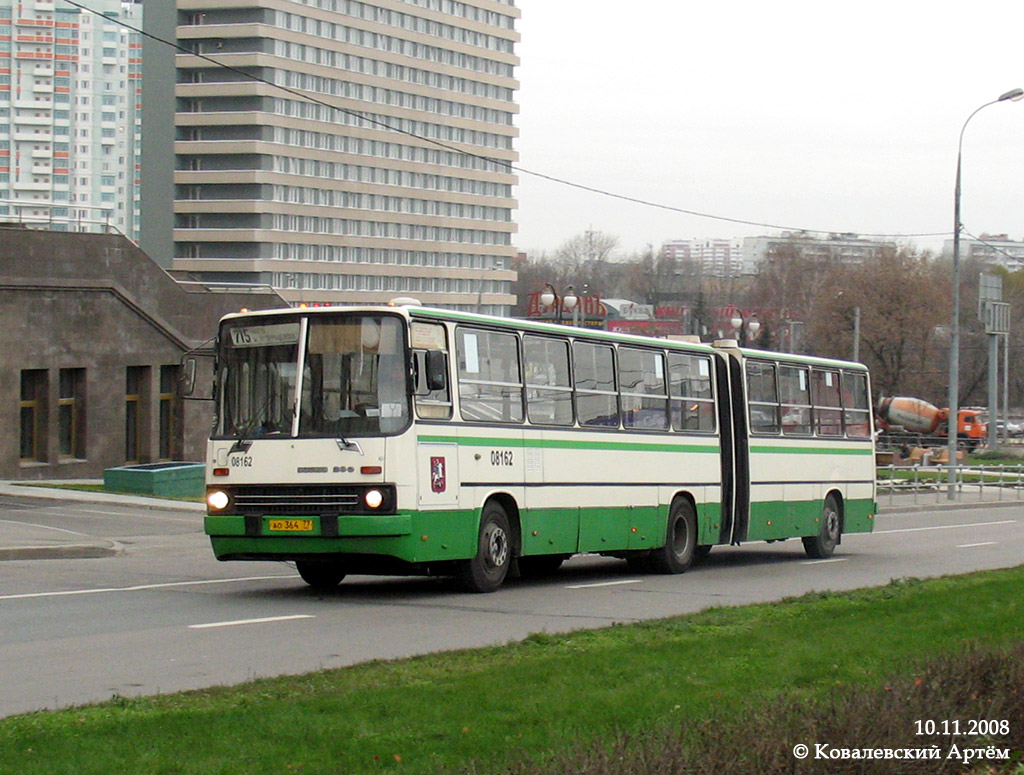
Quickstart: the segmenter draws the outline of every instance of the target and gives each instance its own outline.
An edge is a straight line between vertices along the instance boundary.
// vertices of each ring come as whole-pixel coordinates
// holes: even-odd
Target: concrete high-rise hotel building
[[[97,14],[83,12],[58,0],[0,0],[0,221],[41,224],[55,230],[118,231],[136,240],[139,226],[139,191],[141,36],[117,24],[115,19],[141,24],[142,4],[117,0],[88,0]]]
[[[204,282],[268,283],[291,303],[374,303],[411,295],[425,303],[507,315],[514,300],[511,292],[516,175],[506,166],[514,161],[517,17],[514,0],[178,0],[178,43],[198,55],[177,54],[174,270]]]

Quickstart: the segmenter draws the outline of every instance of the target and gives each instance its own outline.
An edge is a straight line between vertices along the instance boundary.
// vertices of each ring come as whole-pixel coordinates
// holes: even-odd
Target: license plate
[[[310,519],[273,519],[269,521],[269,530],[272,532],[311,532],[315,523]]]

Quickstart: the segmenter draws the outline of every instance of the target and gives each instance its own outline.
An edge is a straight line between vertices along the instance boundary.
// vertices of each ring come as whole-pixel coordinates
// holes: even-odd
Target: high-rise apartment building
[[[195,53],[177,55],[174,269],[201,281],[267,283],[292,303],[367,303],[409,295],[431,304],[507,315],[514,300],[511,292],[516,175],[507,166],[514,161],[517,17],[514,0],[178,0],[178,42]]]
[[[783,250],[794,251],[805,258],[827,261],[836,264],[859,264],[875,258],[884,250],[895,248],[893,241],[884,241],[865,238],[854,234],[839,234],[835,233],[820,237],[813,233],[803,232],[783,232],[776,236],[747,237],[743,239],[744,264],[752,274],[772,256]]]
[[[118,231],[137,240],[139,216],[141,37],[117,22],[141,23],[141,1],[90,0],[89,7],[97,13],[85,12],[58,0],[0,0],[0,220],[46,225],[54,230]]]
[[[708,277],[733,277],[748,273],[743,262],[743,244],[741,239],[706,239],[672,240],[664,242],[662,246],[662,256],[675,260],[679,266],[689,265]]]

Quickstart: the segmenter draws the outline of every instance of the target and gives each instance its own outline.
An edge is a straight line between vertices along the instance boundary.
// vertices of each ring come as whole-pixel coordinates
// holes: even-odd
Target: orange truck
[[[909,397],[882,397],[879,402],[876,412],[879,427],[886,431],[903,432],[946,437],[948,428],[949,408],[941,409],[922,399]],[[987,437],[987,425],[980,420],[981,411],[974,409],[960,409],[958,413],[957,434],[959,438],[963,438],[978,444]]]

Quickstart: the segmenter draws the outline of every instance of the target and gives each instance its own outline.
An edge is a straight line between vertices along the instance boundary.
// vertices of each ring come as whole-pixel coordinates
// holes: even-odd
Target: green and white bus
[[[220,321],[213,388],[217,414],[208,449],[206,530],[218,560],[293,560],[302,579],[316,587],[334,587],[348,574],[454,574],[469,591],[497,590],[513,566],[524,575],[551,572],[572,554],[593,553],[622,558],[637,570],[679,574],[715,546],[800,537],[810,557],[829,558],[844,533],[871,531],[876,507],[873,431],[868,371],[857,363],[739,348],[731,341],[703,345],[421,307],[407,300],[394,306],[306,308],[231,314]]]

